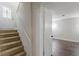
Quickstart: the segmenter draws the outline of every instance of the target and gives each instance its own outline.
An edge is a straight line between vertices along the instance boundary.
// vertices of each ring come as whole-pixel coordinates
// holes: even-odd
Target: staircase
[[[25,56],[27,54],[25,52],[22,44],[18,33],[17,30],[0,30],[0,56]]]

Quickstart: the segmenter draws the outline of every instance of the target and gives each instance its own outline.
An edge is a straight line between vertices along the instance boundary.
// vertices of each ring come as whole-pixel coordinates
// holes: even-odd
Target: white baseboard
[[[74,39],[75,40],[63,38],[57,37],[53,37],[54,39],[59,40],[63,40],[73,42],[78,42],[79,44],[79,41]]]

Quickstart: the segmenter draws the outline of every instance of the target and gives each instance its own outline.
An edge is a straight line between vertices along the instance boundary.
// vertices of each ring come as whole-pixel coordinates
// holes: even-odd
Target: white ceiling
[[[46,3],[42,3],[44,4],[46,8],[50,9],[52,12],[53,17],[57,18],[60,19],[58,18],[62,18],[67,17],[65,18],[72,17],[79,17],[79,2],[44,2]],[[63,17],[63,15],[64,15],[64,16]]]
[[[19,2],[0,2],[0,6],[8,7],[13,9],[17,9]]]
[[[18,4],[20,2],[0,2],[0,5],[9,6],[10,6],[10,7]]]

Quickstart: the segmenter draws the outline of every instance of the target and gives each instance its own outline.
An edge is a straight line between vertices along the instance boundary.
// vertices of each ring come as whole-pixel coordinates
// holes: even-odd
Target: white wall
[[[44,55],[51,55],[51,46],[50,48],[51,45],[50,40],[51,42],[50,36],[51,38],[50,32],[51,34],[51,29],[52,27],[51,26],[52,22],[51,24],[52,20],[51,22],[52,15],[50,16],[51,11],[50,13],[50,11],[46,12],[46,16],[44,12],[45,11],[44,8],[43,4],[38,2],[39,3],[31,3],[33,4],[29,3],[20,3],[19,7],[17,11],[17,19],[18,17],[17,25],[19,26],[17,26],[21,37],[22,39],[23,44],[25,49],[28,53],[29,56],[31,52],[33,56],[42,56],[45,54],[43,53],[47,53]],[[47,28],[45,27],[44,29],[44,25],[46,25],[46,23],[49,27]],[[47,34],[49,35],[45,35],[45,39],[44,37],[44,31],[46,31],[45,34]],[[43,42],[44,38],[45,40],[46,38],[45,42]],[[43,44],[45,43],[45,48]],[[51,28],[50,29],[50,30],[47,29]],[[31,41],[29,39],[30,37]],[[48,42],[49,44],[50,45],[47,44]],[[45,51],[43,49],[44,47]],[[50,17],[50,22],[49,20]],[[43,21],[45,20],[46,22]],[[44,18],[45,15],[45,19]],[[49,25],[50,23],[50,27]],[[32,33],[32,37],[31,35]],[[48,41],[49,39],[49,43]],[[32,43],[32,47],[31,45]],[[31,50],[32,48],[32,52]],[[47,30],[44,30],[45,29]]]
[[[54,25],[54,29],[52,30],[54,32],[52,33],[54,35],[54,37],[59,39],[65,39],[65,40],[76,41],[77,42],[79,39],[78,39],[78,36],[79,34],[78,34],[78,22],[77,22],[79,17],[79,8],[78,7],[79,7],[79,2],[51,2],[51,3],[50,2],[44,3],[45,6],[48,9],[52,10],[52,19],[51,20],[54,20],[52,21]],[[54,22],[55,21],[55,23]],[[64,15],[64,16],[63,16]],[[56,25],[57,24],[57,25]],[[57,26],[57,27],[56,26]],[[56,28],[56,29],[55,29]]]
[[[17,13],[16,17],[17,21],[16,19],[17,28],[20,34],[21,39],[24,46],[24,48],[26,51],[28,55],[39,56],[43,56],[43,8],[42,8],[40,3],[32,3],[32,4],[28,2],[24,3],[20,3],[18,8],[17,11],[16,15]]]
[[[14,20],[12,18],[8,18],[3,16],[3,13],[5,13],[3,12],[3,7],[9,8],[10,7],[2,6],[0,5],[0,27],[2,29],[2,28],[15,28]],[[11,8],[10,9],[11,9]],[[12,10],[11,10],[12,11]]]
[[[31,33],[32,35],[31,28],[31,3],[29,2],[25,3],[19,3],[19,6],[16,13],[16,20],[17,28],[19,32],[22,42],[24,46],[24,48],[27,53],[27,55],[31,55],[32,53],[32,48],[31,43],[32,45],[31,40]]]
[[[42,7],[41,3],[37,3],[39,2],[35,3],[32,3],[32,48],[33,48],[32,52],[34,56],[43,56],[43,5]]]
[[[51,21],[52,17],[52,10],[47,9],[43,3],[32,3],[32,52],[34,56],[44,56],[42,55],[46,56],[50,56],[52,53],[52,43],[51,39],[52,31],[52,19]]]
[[[0,2],[0,29],[8,28],[15,29],[16,29],[15,19],[13,19],[14,14],[17,8],[18,2],[17,3],[13,2],[15,3],[7,2],[9,3],[5,2]],[[3,7],[5,7],[11,9],[11,18],[7,18],[3,17]]]
[[[33,48],[32,54],[33,53],[33,55],[43,55],[43,54],[48,56],[48,55],[51,55],[52,52],[52,42],[51,39],[53,39],[51,38],[51,35],[54,35],[55,38],[59,38],[59,37],[61,38],[62,36],[61,35],[58,37],[54,35],[55,34],[55,32],[52,34],[52,17],[53,15],[52,14],[55,14],[52,12],[53,10],[52,10],[54,8],[50,9],[45,4],[42,4],[42,3],[32,3],[32,48]],[[44,50],[40,48],[43,48],[43,44],[44,44]],[[45,24],[45,28],[43,28],[44,26],[43,26]],[[65,24],[62,22],[63,24],[62,25]],[[73,23],[74,21],[71,22]],[[46,22],[44,23],[44,21]],[[45,40],[43,41],[43,39]],[[65,19],[63,18],[63,19]],[[45,32],[43,33],[43,32]],[[40,39],[40,38],[42,38]],[[55,15],[54,16],[55,16]],[[55,19],[54,20],[55,20]],[[59,27],[59,26],[58,26]],[[63,27],[62,28],[63,28]],[[43,30],[44,30],[44,31]],[[56,31],[56,30],[55,30]],[[57,34],[56,35],[57,35]],[[61,37],[60,37],[61,36]]]
[[[52,29],[53,33],[53,36],[56,38],[65,40],[74,41],[79,41],[79,18],[77,17],[71,17],[69,18],[64,18],[56,21],[54,22],[53,20],[53,24],[56,24],[56,27]],[[52,24],[52,26],[53,26],[53,25]]]

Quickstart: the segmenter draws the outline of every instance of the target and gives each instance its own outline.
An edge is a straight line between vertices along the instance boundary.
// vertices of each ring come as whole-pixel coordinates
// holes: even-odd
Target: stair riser
[[[13,32],[17,32],[17,30],[0,30],[0,33],[6,33]]]
[[[19,46],[23,45],[21,43],[20,41],[19,43],[17,43],[5,46],[0,46],[0,51],[2,51],[13,48]]]
[[[13,36],[18,36],[18,33],[14,34],[12,34],[0,35],[0,38],[12,37]]]
[[[26,56],[25,52],[24,54],[18,56]]]
[[[19,36],[18,38],[14,38],[10,39],[0,40],[0,44],[2,44],[10,42],[16,41],[20,40]]]
[[[24,52],[22,53],[20,53],[13,56],[26,56],[26,53]]]

